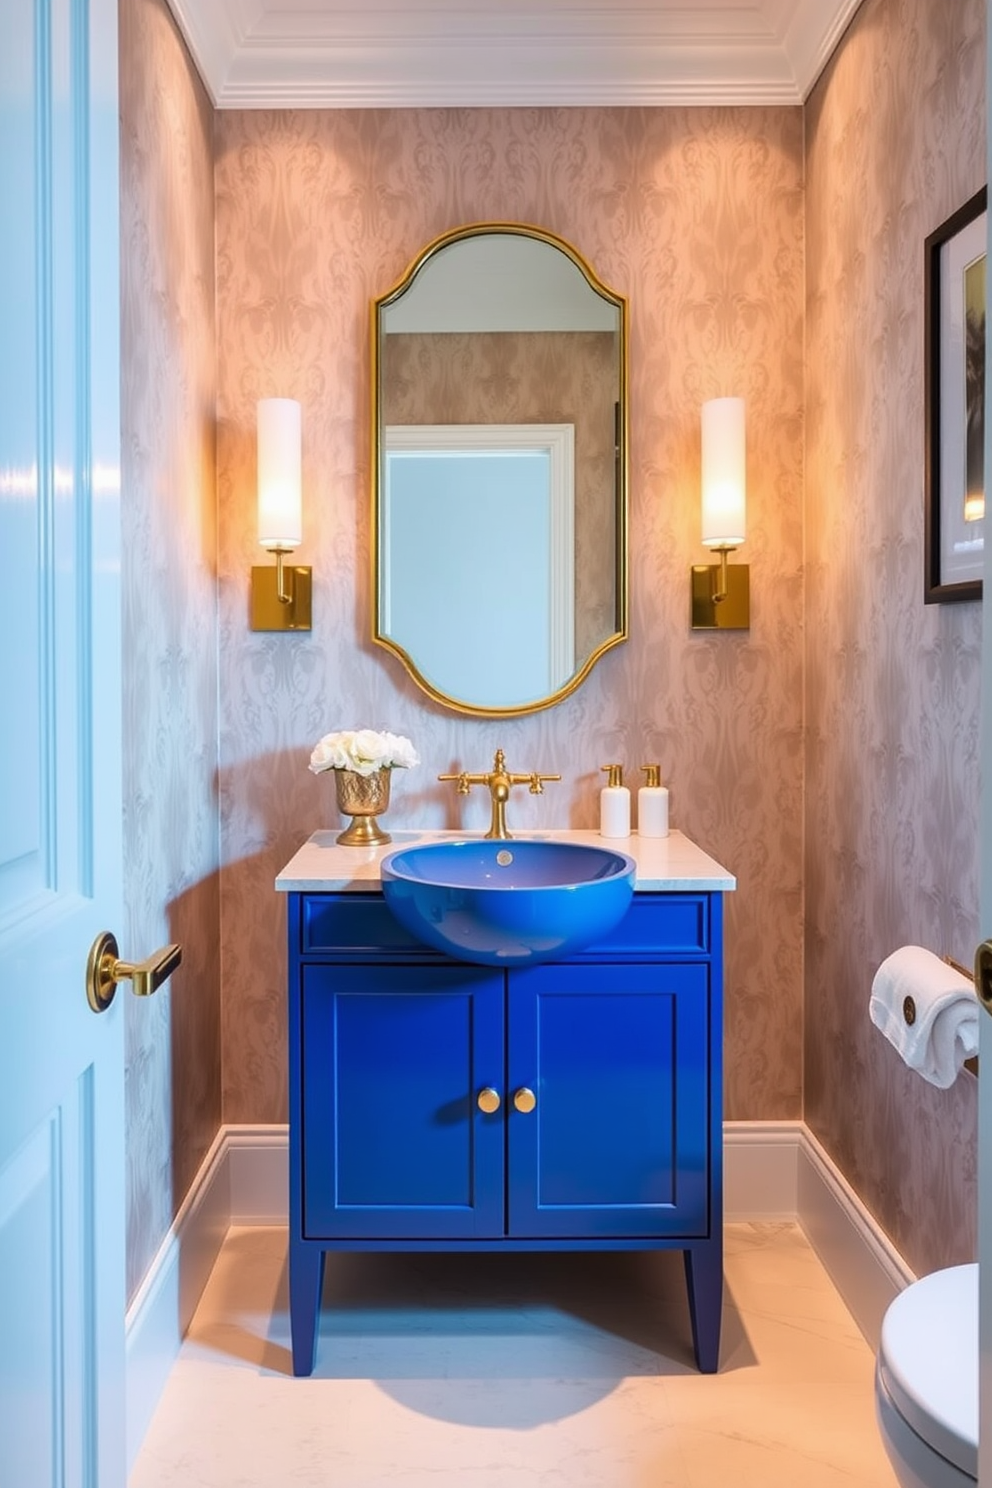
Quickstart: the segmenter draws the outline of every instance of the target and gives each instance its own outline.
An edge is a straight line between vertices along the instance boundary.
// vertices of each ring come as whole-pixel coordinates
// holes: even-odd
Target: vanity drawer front
[[[379,893],[301,893],[300,950],[302,954],[328,954],[446,960],[445,956],[421,943],[394,918]],[[610,935],[574,958],[628,956],[641,957],[652,954],[701,955],[711,950],[711,908],[708,894],[636,893],[627,913]]]
[[[415,939],[393,916],[379,893],[370,894],[346,892],[337,894],[301,894],[300,948],[301,954],[328,953],[381,957],[401,954],[403,959],[428,957],[437,959],[438,954]]]
[[[710,898],[707,894],[662,893],[635,894],[630,909],[611,933],[575,958],[633,955],[641,958],[658,954],[683,956],[708,953],[712,937]]]

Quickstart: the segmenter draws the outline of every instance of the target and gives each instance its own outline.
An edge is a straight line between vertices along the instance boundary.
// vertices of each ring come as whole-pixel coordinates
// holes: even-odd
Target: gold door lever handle
[[[182,962],[182,947],[178,944],[167,945],[142,962],[134,964],[119,960],[117,939],[109,932],[104,932],[94,941],[89,954],[86,973],[86,994],[90,1006],[97,1014],[107,1009],[113,1000],[118,982],[130,979],[135,996],[147,996],[152,995]]]

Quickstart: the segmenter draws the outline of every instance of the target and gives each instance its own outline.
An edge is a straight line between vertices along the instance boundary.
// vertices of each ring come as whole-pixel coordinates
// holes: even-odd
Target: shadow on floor
[[[525,1429],[587,1409],[629,1378],[694,1374],[695,1368],[681,1252],[642,1252],[496,1255],[332,1252],[328,1254],[314,1379],[368,1379],[414,1412],[466,1425]],[[269,1241],[265,1259],[254,1234],[229,1237],[227,1267],[195,1328],[195,1342],[273,1374],[291,1374],[287,1256]],[[754,1355],[729,1292],[725,1291],[721,1373],[755,1364]]]

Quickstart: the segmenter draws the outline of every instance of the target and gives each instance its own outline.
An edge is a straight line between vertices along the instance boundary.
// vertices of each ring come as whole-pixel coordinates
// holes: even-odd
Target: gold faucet
[[[486,839],[510,839],[512,834],[507,829],[505,816],[506,804],[513,786],[527,784],[531,794],[542,794],[544,781],[561,781],[561,774],[540,774],[536,772],[512,774],[506,771],[503,749],[497,749],[494,758],[493,770],[487,774],[470,774],[466,772],[439,775],[438,780],[443,782],[456,781],[458,794],[467,795],[473,785],[486,785],[491,793],[492,813],[489,831],[485,835]]]

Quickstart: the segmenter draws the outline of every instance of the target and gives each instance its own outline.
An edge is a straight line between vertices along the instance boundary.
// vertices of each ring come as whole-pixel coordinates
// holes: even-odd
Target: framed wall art
[[[926,432],[925,491],[925,601],[929,603],[981,599],[984,556],[985,498],[984,460],[987,188],[983,188],[925,239],[925,416]]]

